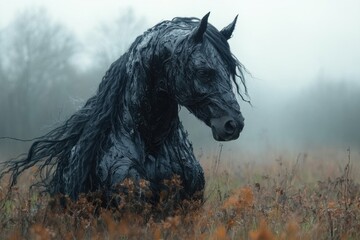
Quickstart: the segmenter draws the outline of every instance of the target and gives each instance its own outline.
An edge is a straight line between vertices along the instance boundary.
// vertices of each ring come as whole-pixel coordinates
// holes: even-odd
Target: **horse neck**
[[[135,126],[144,140],[147,150],[151,152],[156,151],[165,140],[177,129],[179,121],[178,114],[178,105],[174,98],[168,94],[166,85],[168,81],[166,71],[168,66],[164,66],[165,60],[169,58],[170,54],[169,50],[172,46],[169,45],[169,41],[165,41],[166,38],[159,39],[156,32],[150,32],[141,39],[137,44],[133,46],[129,58],[132,68],[127,71],[135,73],[130,78],[131,93],[137,101],[130,110],[135,122]]]
[[[172,132],[176,130],[179,122],[178,117],[178,105],[176,101],[170,97],[167,93],[162,91],[155,85],[151,86],[147,86],[143,96],[140,97],[137,111],[133,111],[133,118],[135,121],[135,126],[144,140],[145,145],[148,152],[156,152],[157,150]],[[157,81],[160,79],[155,79],[153,80]]]

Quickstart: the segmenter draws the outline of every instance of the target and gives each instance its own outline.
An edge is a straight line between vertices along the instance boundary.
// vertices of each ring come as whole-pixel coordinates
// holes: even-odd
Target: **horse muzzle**
[[[236,118],[229,116],[225,116],[218,118],[214,118],[210,119],[210,124],[212,131],[214,139],[218,141],[228,141],[237,139],[239,136],[244,127],[244,118],[240,115]]]

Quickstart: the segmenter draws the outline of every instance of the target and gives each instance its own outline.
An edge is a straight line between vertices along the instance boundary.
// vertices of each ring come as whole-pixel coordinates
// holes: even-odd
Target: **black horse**
[[[247,94],[243,73],[244,68],[236,58],[232,55],[227,41],[231,36],[236,23],[236,19],[229,25],[220,31],[208,23],[209,13],[200,20],[195,18],[175,18],[170,21],[163,21],[150,29],[136,39],[128,51],[112,64],[100,83],[97,93],[87,101],[83,107],[69,118],[65,123],[36,140],[31,146],[26,157],[15,160],[7,161],[0,177],[11,172],[10,186],[14,186],[19,175],[25,170],[33,166],[38,166],[41,179],[39,183],[44,185],[51,194],[63,194],[75,199],[81,194],[100,190],[112,193],[119,191],[117,187],[127,177],[137,184],[141,178],[147,180],[154,195],[158,195],[165,179],[170,179],[177,174],[181,181],[183,198],[191,198],[195,193],[204,190],[205,181],[202,168],[194,156],[192,147],[178,117],[179,105],[185,106],[188,110],[212,129],[214,139],[221,141],[237,139],[244,126],[244,120],[233,90],[235,85],[238,94],[243,97],[236,81],[238,77]]]

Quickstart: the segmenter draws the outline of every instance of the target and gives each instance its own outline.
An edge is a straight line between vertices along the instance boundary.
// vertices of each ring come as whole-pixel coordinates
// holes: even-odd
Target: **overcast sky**
[[[322,74],[336,78],[352,78],[360,75],[360,69],[358,65],[360,61],[360,1],[356,0],[315,0],[265,0],[261,1],[257,0],[184,0],[180,1],[164,0],[68,0],[0,0],[0,26],[5,26],[17,12],[27,6],[45,6],[52,17],[64,23],[81,36],[84,36],[102,21],[110,20],[121,11],[130,7],[134,9],[136,15],[145,17],[149,27],[162,20],[170,19],[176,16],[192,16],[201,17],[211,10],[210,22],[220,29],[230,22],[239,13],[238,25],[230,44],[235,54],[259,81],[281,87],[298,86],[313,80]]]
[[[109,20],[125,9],[130,7],[134,9],[136,15],[145,17],[149,27],[163,20],[170,19],[176,16],[195,16],[199,18],[211,10],[210,22],[220,29],[231,21],[239,13],[238,24],[230,44],[235,54],[250,71],[261,85],[268,85],[280,88],[296,88],[314,80],[320,75],[330,76],[334,79],[341,78],[353,78],[360,75],[360,69],[358,65],[360,61],[360,1],[356,0],[301,0],[231,0],[150,0],[51,0],[0,0],[0,26],[5,26],[17,12],[27,6],[45,6],[52,17],[64,23],[78,34],[83,37],[101,22]]]
[[[136,16],[145,18],[147,26],[140,30],[140,33],[159,22],[163,20],[171,19],[176,16],[188,16],[201,17],[211,10],[209,22],[219,29],[230,23],[237,14],[239,14],[238,23],[230,43],[233,52],[252,74],[254,78],[248,81],[251,97],[255,108],[247,110],[253,119],[264,116],[272,110],[271,105],[276,105],[276,101],[284,101],[284,95],[292,95],[321,77],[324,81],[360,80],[360,0],[354,0],[218,0],[90,0],[0,0],[0,27],[5,27],[18,11],[28,6],[44,6],[54,19],[65,24],[83,39],[102,22],[109,21],[126,9],[132,8]],[[258,125],[253,128],[260,129]]]

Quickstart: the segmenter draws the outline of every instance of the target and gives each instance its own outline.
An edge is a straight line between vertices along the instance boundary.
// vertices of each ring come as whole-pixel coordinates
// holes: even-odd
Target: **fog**
[[[245,120],[245,129],[238,140],[223,144],[226,150],[233,154],[275,149],[301,152],[320,147],[338,148],[344,151],[348,148],[360,150],[360,67],[360,1],[337,1],[209,1],[150,1],[57,1],[33,0],[24,2],[16,0],[8,1],[0,0],[0,135],[28,139],[43,134],[80,107],[88,97],[92,95],[109,65],[123,53],[137,36],[158,22],[178,16],[190,16],[201,17],[211,10],[209,22],[219,29],[227,25],[239,13],[237,26],[229,43],[234,54],[248,70],[246,76],[251,105],[239,100]],[[219,143],[212,139],[211,130],[182,108],[181,116],[196,151],[217,151]],[[16,141],[0,140],[0,155],[7,156],[24,151],[27,145]]]

